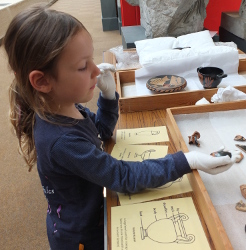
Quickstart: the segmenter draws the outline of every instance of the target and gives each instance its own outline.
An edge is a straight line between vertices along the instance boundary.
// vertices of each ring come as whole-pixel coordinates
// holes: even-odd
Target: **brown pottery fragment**
[[[197,131],[196,131],[190,136],[188,136],[189,140],[189,144],[193,144],[199,147],[200,146],[200,142],[199,144],[198,140],[200,137],[200,133]]]
[[[243,136],[239,135],[236,135],[234,139],[236,141],[246,141],[246,140]]]
[[[242,196],[246,199],[246,184],[242,184],[244,185],[240,185],[240,188]]]
[[[243,156],[242,152],[240,152],[240,159],[239,159],[235,162],[237,163],[242,162],[240,161],[244,158],[244,154]]]
[[[240,201],[237,203],[236,202],[236,207],[235,207],[237,210],[246,212],[246,207],[245,202],[244,204],[242,200]]]

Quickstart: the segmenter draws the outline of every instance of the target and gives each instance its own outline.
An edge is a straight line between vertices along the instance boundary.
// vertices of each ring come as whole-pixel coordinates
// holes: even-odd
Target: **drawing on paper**
[[[165,189],[171,187],[174,183],[178,183],[182,182],[183,177],[181,177],[176,180],[172,182],[169,182],[159,187],[153,188],[147,188],[151,190],[152,189]]]
[[[136,153],[135,152],[134,158],[140,157],[142,160],[143,161],[147,159],[148,159],[152,158],[150,156],[152,152],[156,152],[156,150],[152,149],[148,149],[150,150],[146,150],[140,154]]]
[[[158,127],[151,127],[139,128],[129,129],[117,130],[116,133],[116,144],[134,144],[134,145],[138,144],[149,143],[153,143],[169,141],[167,130],[166,126],[160,126]]]
[[[182,181],[183,177],[181,177],[176,180],[172,182],[167,183],[164,185],[156,188],[159,189],[164,189],[169,187],[173,185],[174,183],[178,183]]]
[[[135,133],[135,135],[146,136],[151,136],[160,134],[160,131],[158,130],[155,131],[151,130],[143,130],[145,131],[140,131]]]
[[[168,217],[167,214],[167,209],[165,201],[163,204],[164,210],[166,214],[166,218],[159,219],[158,220],[156,215],[157,213],[155,208],[153,208],[154,213],[155,217],[155,221],[153,222],[145,229],[143,225],[143,213],[140,211],[141,228],[140,226],[141,239],[144,240],[148,237],[151,240],[158,243],[167,244],[173,243],[184,244],[190,244],[194,242],[196,237],[192,234],[187,234],[185,228],[184,221],[186,221],[190,218],[184,213],[179,213],[179,209],[178,208],[175,215],[175,212],[173,206],[171,206],[172,216]],[[166,231],[168,227],[168,233],[163,233],[166,232]]]
[[[172,182],[169,182],[162,186],[154,188],[147,188],[147,190],[154,190],[152,191],[157,190],[165,189],[170,187],[175,183],[181,183],[183,178],[184,177],[181,177],[176,180]],[[132,194],[128,193],[124,193],[125,196],[128,196],[129,200],[133,199],[132,198]]]
[[[110,155],[119,160],[132,161],[142,161],[150,159],[156,159],[164,157],[167,154],[168,150],[168,146],[160,145],[125,145],[115,144],[115,145]]]

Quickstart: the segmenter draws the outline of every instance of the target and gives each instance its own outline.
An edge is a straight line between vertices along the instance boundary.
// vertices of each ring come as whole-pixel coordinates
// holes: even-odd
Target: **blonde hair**
[[[32,70],[39,70],[49,74],[56,78],[56,63],[59,56],[71,37],[75,35],[82,30],[86,30],[82,23],[75,18],[68,14],[49,9],[43,5],[36,5],[19,13],[11,22],[8,28],[3,42],[8,58],[10,68],[14,71],[15,77],[9,89],[10,111],[10,119],[19,142],[20,151],[29,167],[29,171],[31,170],[36,161],[36,154],[33,131],[35,120],[35,112],[43,119],[48,120],[47,115],[50,111],[46,95],[35,90],[32,86],[29,80],[29,75]]]

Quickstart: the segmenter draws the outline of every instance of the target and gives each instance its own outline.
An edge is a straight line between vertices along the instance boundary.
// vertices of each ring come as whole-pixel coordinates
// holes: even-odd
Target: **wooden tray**
[[[167,126],[166,121],[166,110],[156,110],[152,111],[133,112],[120,114],[115,130],[119,129],[134,128],[156,126]],[[120,205],[120,203],[116,192],[107,189],[106,196],[106,201],[107,213],[106,217],[107,225],[105,232],[107,235],[107,249],[109,250],[113,249],[111,247],[111,207],[118,206]],[[160,200],[187,197],[192,197],[195,206],[205,233],[207,237],[210,246],[212,250],[216,250],[215,246],[209,233],[198,203],[193,191],[192,192],[185,193],[157,199]],[[169,142],[164,142],[154,143],[157,145],[164,145],[168,146],[168,153],[173,153],[178,152],[171,137],[168,131],[169,138]],[[114,135],[105,145],[105,152],[111,153],[112,150],[115,143],[115,132]]]
[[[116,87],[120,97],[119,101],[120,111],[121,113],[128,112],[132,112],[148,110],[164,109],[174,107],[193,105],[199,100],[203,98],[210,100],[213,95],[217,93],[218,89],[217,88],[211,89],[191,91],[187,91],[168,93],[162,93],[153,95],[143,96],[134,96],[135,86],[135,70],[130,70],[128,71],[120,71],[116,72]],[[245,93],[246,93],[246,85],[240,86],[234,87],[237,89]],[[127,97],[130,93],[131,97]]]
[[[193,174],[188,175],[189,180],[198,203],[202,213],[209,232],[214,243],[216,249],[233,249],[231,245],[230,241],[226,233],[215,209],[199,174],[197,171],[193,171]],[[237,110],[242,109],[246,109],[246,101],[237,101],[235,102],[221,103],[215,104],[194,106],[190,106],[171,108],[166,109],[166,121],[168,128],[177,150],[181,150],[184,152],[188,152],[188,149],[176,122],[173,115],[185,114],[202,113],[220,111]]]
[[[170,93],[163,93],[152,95],[142,96],[138,96],[134,94],[135,88],[135,69],[130,70],[126,70],[120,71],[115,72],[116,88],[120,96],[119,101],[120,113],[142,111],[149,110],[164,109],[174,107],[193,105],[199,100],[203,98],[210,100],[213,95],[217,93],[218,88],[212,89],[201,90],[191,91],[186,91]],[[116,64],[116,60],[114,55],[111,52],[107,51],[104,54],[104,61],[109,63]],[[246,71],[246,59],[241,59],[239,65],[239,72]],[[246,85],[234,87],[237,89],[246,93]]]
[[[174,153],[180,150],[187,152],[188,150],[177,125],[173,117],[176,114],[181,114],[209,112],[223,110],[233,110],[246,108],[246,101],[237,101],[239,102],[193,106],[179,107],[175,108],[149,111],[145,111],[122,113],[120,114],[118,122],[115,129],[137,128],[155,126],[167,126],[169,142],[164,142],[156,143],[156,145],[168,145],[168,153]],[[192,197],[205,233],[212,250],[232,250],[233,248],[225,230],[216,211],[200,176],[198,171],[194,170],[188,176],[190,182],[193,190],[192,192],[180,194],[162,198],[157,200],[161,200],[185,197]],[[106,201],[107,203],[107,225],[106,229],[107,239],[107,249],[111,250],[111,207],[117,206],[121,205],[116,192],[107,189]],[[114,135],[105,145],[105,151],[110,154],[116,141]]]

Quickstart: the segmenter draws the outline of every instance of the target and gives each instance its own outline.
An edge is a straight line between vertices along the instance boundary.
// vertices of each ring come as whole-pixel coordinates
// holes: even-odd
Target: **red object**
[[[131,26],[140,25],[140,10],[139,6],[133,6],[129,4],[129,3],[124,0],[121,0],[121,12],[122,26]]]
[[[209,30],[212,31],[219,31],[219,27],[221,22],[221,13],[224,12],[235,11],[239,11],[242,0],[209,0],[209,2],[206,9],[207,15],[207,16],[204,21],[204,27]]]

